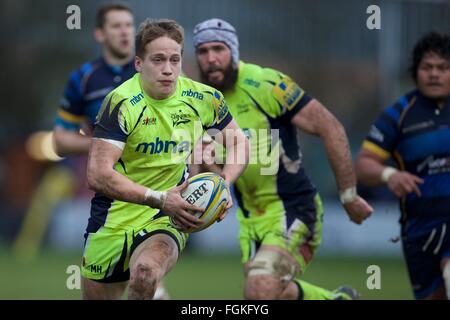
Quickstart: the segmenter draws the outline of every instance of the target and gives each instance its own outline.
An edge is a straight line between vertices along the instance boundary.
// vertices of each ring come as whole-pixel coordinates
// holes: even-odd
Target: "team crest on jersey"
[[[171,117],[173,124],[174,127],[179,125],[187,123],[191,121],[190,119],[190,115],[185,113],[182,113],[182,109],[181,111],[180,109],[178,113],[171,113]]]
[[[218,124],[227,116],[228,112],[228,107],[222,95],[217,91],[215,91],[213,95],[213,104],[216,111],[217,117],[217,121],[216,123]]]
[[[281,105],[288,110],[294,109],[293,108],[303,96],[304,92],[293,80],[286,76],[285,76],[273,87],[272,91],[274,96]]]

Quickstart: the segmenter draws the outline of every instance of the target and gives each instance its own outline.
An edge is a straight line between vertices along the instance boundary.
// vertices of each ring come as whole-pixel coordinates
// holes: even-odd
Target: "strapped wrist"
[[[398,171],[397,169],[389,166],[386,166],[383,170],[381,176],[381,180],[385,183],[387,183],[388,182],[390,177]]]
[[[350,187],[340,192],[340,200],[341,204],[344,204],[354,202],[357,198],[357,196],[356,187]]]
[[[156,191],[149,188],[147,188],[147,189],[144,196],[144,203],[154,208],[158,208],[161,209],[164,207],[167,197],[167,192],[165,191]]]

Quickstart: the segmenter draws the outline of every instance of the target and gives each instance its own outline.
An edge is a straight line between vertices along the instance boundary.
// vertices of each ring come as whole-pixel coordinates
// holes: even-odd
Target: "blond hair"
[[[145,52],[145,46],[149,43],[158,38],[166,36],[181,45],[183,49],[184,35],[184,30],[176,21],[167,19],[163,19],[155,20],[147,19],[140,25],[138,31],[136,35],[135,44],[136,55],[143,59]]]

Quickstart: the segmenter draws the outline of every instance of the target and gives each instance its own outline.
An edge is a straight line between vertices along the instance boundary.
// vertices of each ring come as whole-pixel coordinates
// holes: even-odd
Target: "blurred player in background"
[[[373,186],[385,184],[400,200],[402,245],[414,294],[416,299],[441,299],[450,298],[450,229],[450,188],[450,35],[431,32],[418,41],[413,51],[411,72],[417,88],[403,96],[390,107],[384,110],[372,126],[357,159],[357,174],[361,182],[369,186]],[[397,169],[384,163],[392,156],[397,165]]]
[[[87,155],[91,141],[95,118],[106,95],[112,90],[133,76],[136,72],[134,64],[134,43],[135,29],[132,11],[127,5],[119,3],[109,3],[99,7],[96,14],[96,27],[94,35],[96,40],[102,47],[102,56],[84,64],[77,70],[72,73],[64,92],[64,96],[61,101],[61,105],[58,111],[54,131],[54,143],[56,151],[60,156]],[[155,295],[155,299],[169,299],[169,294],[161,283]],[[79,160],[83,162],[82,166],[84,169],[86,160],[84,157]]]
[[[89,149],[95,118],[106,95],[113,89],[132,77],[136,72],[134,65],[134,36],[135,32],[133,14],[128,6],[121,4],[107,4],[102,6],[97,10],[96,19],[95,40],[102,45],[102,56],[95,60],[85,63],[77,70],[72,73],[64,91],[64,96],[58,111],[54,131],[54,139],[56,151],[60,156],[75,155],[86,155]],[[84,130],[84,135],[80,133],[80,129]]]
[[[151,299],[155,293],[156,285],[175,264],[186,243],[187,235],[181,230],[201,225],[202,221],[187,211],[204,211],[184,201],[180,193],[187,185],[186,178],[188,174],[186,162],[196,141],[203,133],[204,129],[214,129],[219,133],[229,129],[236,135],[227,144],[227,137],[223,141],[230,156],[224,168],[225,181],[229,185],[237,179],[246,166],[246,160],[242,164],[232,163],[233,156],[241,149],[248,154],[248,142],[243,133],[232,118],[221,93],[210,87],[180,76],[182,63],[183,39],[183,30],[174,20],[148,20],[141,24],[136,39],[136,57],[135,64],[138,71],[132,78],[114,90],[105,98],[98,116],[89,156],[87,176],[90,187],[97,192],[92,201],[91,214],[86,232],[86,240],[82,266],[83,298],[88,299],[116,299],[121,297],[129,281],[128,295],[129,299]],[[181,229],[177,229],[169,222],[170,216]],[[186,95],[189,91],[197,94]],[[232,205],[230,200],[226,210]]]
[[[234,27],[221,19],[211,19],[200,23],[194,28],[194,44],[202,81],[222,91],[229,105],[231,113],[250,140],[251,157],[268,152],[274,161],[279,162],[279,168],[269,175],[262,174],[263,164],[250,162],[249,166],[235,184],[235,191],[239,206],[238,217],[240,224],[240,242],[246,280],[244,293],[245,299],[355,299],[358,295],[352,288],[344,287],[331,291],[314,286],[299,279],[314,255],[321,241],[323,210],[319,195],[301,165],[301,157],[297,133],[297,127],[322,138],[339,188],[342,205],[353,222],[360,224],[371,214],[372,208],[356,194],[356,181],[346,134],[341,124],[324,106],[304,92],[292,79],[278,71],[239,61],[238,38]],[[272,129],[278,130],[280,141],[270,141],[275,137],[266,134]],[[207,166],[207,171],[218,170],[213,166]]]

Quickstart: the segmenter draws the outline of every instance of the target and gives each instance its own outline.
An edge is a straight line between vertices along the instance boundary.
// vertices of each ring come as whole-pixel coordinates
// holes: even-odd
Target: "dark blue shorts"
[[[443,284],[443,280],[441,266],[441,260],[446,257],[450,257],[450,222],[437,224],[431,231],[417,235],[408,235],[402,240],[404,254],[414,295],[416,299],[424,299],[435,291]]]

